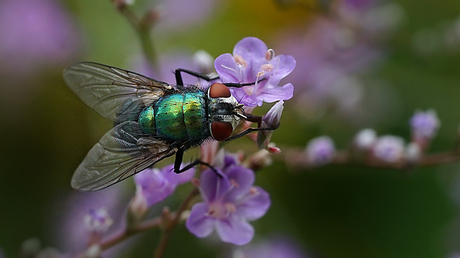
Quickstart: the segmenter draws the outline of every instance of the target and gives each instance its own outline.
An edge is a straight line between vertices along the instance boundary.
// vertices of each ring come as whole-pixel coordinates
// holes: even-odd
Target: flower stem
[[[448,151],[439,153],[427,154],[423,156],[416,162],[412,163],[403,159],[397,162],[393,162],[391,163],[369,158],[357,160],[352,157],[348,151],[339,151],[330,163],[336,165],[346,165],[377,168],[388,168],[405,170],[417,167],[424,167],[435,166],[455,162],[460,160],[460,154],[456,151]],[[316,168],[316,166],[312,166],[305,157],[305,153],[303,149],[295,149],[283,148],[283,151],[286,150],[284,155],[274,155],[274,159],[285,160],[287,164],[289,164],[297,167],[310,168]]]
[[[176,226],[179,222],[182,214],[189,206],[194,197],[199,194],[198,188],[194,188],[189,194],[177,211],[172,213],[166,218],[161,216],[148,220],[142,222],[135,225],[131,227],[126,227],[121,231],[106,239],[100,243],[101,250],[105,250],[117,244],[122,242],[132,236],[161,226],[165,223],[164,230],[154,257],[159,258],[163,257],[172,232]]]
[[[101,250],[105,250],[115,245],[136,234],[150,230],[159,226],[162,222],[162,218],[161,217],[157,217],[150,220],[145,221],[136,225],[137,226],[129,227],[131,228],[126,227],[121,231],[105,240],[100,243]],[[173,212],[172,216],[176,215]]]
[[[124,15],[129,22],[138,34],[143,51],[145,57],[156,74],[157,70],[158,71],[156,54],[154,49],[154,45],[150,33],[153,23],[149,18],[150,13],[147,13],[143,19],[141,19],[125,4],[118,4],[117,0],[111,0],[116,6],[122,15]]]
[[[194,188],[189,194],[176,213],[176,217],[175,215],[164,228],[160,241],[154,255],[154,258],[161,258],[163,257],[165,252],[172,233],[174,229],[180,221],[181,215],[189,206],[194,197],[199,194],[199,192],[198,188]]]

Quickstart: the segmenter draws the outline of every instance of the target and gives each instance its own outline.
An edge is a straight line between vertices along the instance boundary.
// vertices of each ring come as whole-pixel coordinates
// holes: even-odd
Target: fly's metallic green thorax
[[[152,134],[162,137],[168,140],[173,140],[177,141],[184,140],[189,140],[193,141],[202,140],[209,136],[206,113],[205,93],[200,90],[195,92],[190,92],[171,94],[159,100],[155,104],[144,109],[139,116],[139,123],[141,128],[145,133]]]

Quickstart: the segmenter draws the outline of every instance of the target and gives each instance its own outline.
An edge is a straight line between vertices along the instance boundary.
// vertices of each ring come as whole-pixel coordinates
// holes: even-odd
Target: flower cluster
[[[258,219],[264,215],[270,206],[270,201],[269,194],[261,188],[253,185],[255,179],[255,175],[253,171],[238,164],[238,162],[233,155],[224,155],[222,165],[213,167],[220,173],[218,174],[211,169],[204,170],[200,179],[200,188],[203,201],[194,205],[186,222],[186,225],[190,232],[199,237],[205,237],[211,234],[215,229],[222,241],[240,245],[248,243],[254,237],[254,228],[247,222]]]
[[[292,98],[294,89],[292,84],[288,83],[280,87],[278,85],[282,79],[292,72],[296,65],[296,61],[292,56],[284,55],[275,56],[274,51],[267,48],[266,44],[257,38],[251,37],[247,37],[237,43],[234,48],[233,54],[224,54],[215,59],[215,68],[221,80],[226,83],[253,83],[256,85],[239,88],[231,88],[233,96],[246,106],[260,106],[265,102],[269,103]]]
[[[410,164],[418,162],[436,134],[440,124],[440,122],[434,110],[429,110],[425,112],[417,111],[410,119],[412,139],[406,146],[404,139],[400,137],[391,135],[385,135],[378,137],[376,133],[373,129],[364,129],[357,133],[354,138],[350,153],[345,154],[345,158],[364,160],[368,162],[372,162],[376,161],[391,164],[402,164],[406,163]],[[326,136],[322,136],[313,139],[309,141],[305,150],[306,161],[300,162],[309,166],[314,166],[323,165],[332,162],[337,153],[331,138]]]
[[[71,223],[85,232],[79,237],[85,247],[77,246],[78,250],[85,249],[83,257],[99,257],[104,250],[131,235],[153,228],[159,228],[164,231],[172,230],[176,225],[186,219],[186,226],[190,232],[198,237],[206,237],[215,231],[222,241],[238,245],[246,244],[253,239],[255,231],[250,222],[258,219],[265,215],[271,204],[270,196],[263,188],[254,185],[256,170],[271,164],[271,153],[281,152],[270,140],[273,130],[279,127],[285,100],[290,99],[293,95],[293,86],[289,83],[280,86],[280,81],[294,69],[296,63],[293,57],[282,55],[277,56],[258,38],[245,38],[236,44],[233,54],[223,54],[213,62],[218,74],[218,79],[225,83],[246,84],[243,88],[231,87],[233,96],[245,106],[245,114],[251,122],[257,123],[257,135],[249,133],[250,138],[258,143],[262,149],[250,155],[243,162],[242,155],[224,153],[223,150],[217,154],[218,144],[214,141],[205,142],[202,147],[202,162],[208,166],[195,180],[195,169],[191,168],[179,174],[175,173],[173,164],[160,168],[148,168],[134,176],[136,192],[129,203],[125,214],[116,214],[110,205],[105,208],[93,209],[102,206],[92,203],[84,206],[85,215],[78,213],[80,223]],[[158,204],[174,193],[177,187],[191,181],[197,187],[188,196],[178,210],[171,211],[165,206],[159,216],[154,218],[147,218],[149,208]],[[198,52],[195,57],[194,67],[198,67],[200,73],[208,73],[212,59],[207,53]],[[270,110],[262,117],[249,114],[252,109],[263,104],[263,102],[274,103]],[[200,193],[202,201],[191,205]],[[122,215],[125,215],[125,223],[117,223]],[[244,130],[249,128],[248,122],[242,126]],[[104,238],[107,233],[111,233],[111,237]],[[111,194],[112,199],[117,199],[115,195]],[[199,85],[205,87],[209,82]],[[118,226],[124,227],[119,231]],[[104,190],[106,194],[111,190]],[[120,202],[108,202],[110,204]],[[247,132],[252,132],[250,128]]]
[[[268,193],[261,188],[253,185],[255,178],[254,171],[248,167],[259,168],[268,165],[271,161],[265,149],[251,156],[245,166],[239,163],[238,155],[226,154],[222,151],[219,155],[215,155],[217,144],[206,143],[202,149],[204,161],[214,166],[202,172],[199,180],[193,181],[199,187],[203,201],[194,205],[191,210],[187,220],[186,225],[190,232],[199,237],[204,237],[209,235],[215,230],[222,241],[240,245],[247,243],[254,237],[254,229],[248,222],[263,217],[270,205],[270,199]],[[263,42],[256,38],[245,38],[236,44],[233,54],[223,54],[216,59],[214,64],[221,81],[225,83],[245,83],[250,85],[239,88],[231,88],[233,96],[246,106],[260,106],[264,102],[277,102],[272,107],[261,119],[259,127],[276,129],[279,125],[284,102],[293,96],[293,86],[289,83],[279,87],[280,80],[289,74],[295,68],[295,60],[290,56],[275,56],[273,50],[269,50]],[[137,191],[129,206],[128,213],[128,224],[134,225],[142,220],[148,208],[158,203],[174,193],[177,186],[188,182],[194,177],[195,170],[191,169],[179,174],[173,173],[173,164],[160,169],[152,168],[135,175],[135,180]],[[257,136],[257,140],[260,147],[269,146],[269,152],[279,152],[278,148],[269,143],[273,130],[261,130]],[[197,65],[206,70],[209,65],[209,55],[202,52],[196,55]]]

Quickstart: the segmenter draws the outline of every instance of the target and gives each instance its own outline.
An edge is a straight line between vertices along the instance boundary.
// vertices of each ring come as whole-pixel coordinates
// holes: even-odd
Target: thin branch
[[[199,192],[198,188],[194,188],[189,194],[178,210],[176,216],[171,220],[169,222],[165,227],[158,246],[155,252],[154,257],[155,258],[161,258],[163,257],[165,252],[172,233],[175,227],[176,227],[180,220],[181,215],[189,206],[194,197],[199,194]]]
[[[140,18],[134,13],[124,1],[120,0],[110,0],[117,8],[122,15],[125,16],[128,21],[132,26],[138,34],[144,55],[147,60],[154,71],[157,71],[157,59],[150,33],[153,26],[155,19],[155,12],[150,10],[146,12],[144,16]]]
[[[458,162],[460,159],[460,153],[456,151],[448,151],[439,153],[427,154],[423,155],[418,161],[412,161],[404,159],[392,163],[383,161],[369,155],[362,157],[358,157],[351,155],[349,151],[338,151],[333,160],[327,164],[340,165],[344,165],[375,168],[387,168],[404,170],[419,167],[425,167],[442,165],[444,164]],[[287,164],[298,167],[313,169],[318,167],[308,161],[305,151],[301,149],[282,148],[283,150],[282,154],[272,156],[276,159],[281,160],[285,160]]]
[[[126,227],[121,231],[110,237],[100,243],[101,250],[105,250],[119,243],[136,234],[150,230],[160,226],[162,224],[163,220],[161,217],[157,217],[152,219],[144,221],[130,228]],[[172,216],[175,216],[175,213],[173,213]]]
[[[104,240],[99,244],[102,251],[106,250],[115,245],[122,242],[130,237],[140,233],[164,226],[163,234],[157,249],[155,253],[155,257],[161,258],[164,254],[172,232],[179,222],[182,214],[189,206],[194,197],[199,194],[198,188],[194,188],[189,194],[185,200],[181,205],[177,211],[171,213],[166,216],[161,216],[150,219],[139,223],[130,227],[126,227],[122,230],[109,237]]]

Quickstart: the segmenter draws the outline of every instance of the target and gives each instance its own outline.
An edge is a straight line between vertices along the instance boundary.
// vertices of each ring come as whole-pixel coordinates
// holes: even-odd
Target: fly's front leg
[[[252,132],[259,131],[269,131],[278,129],[276,128],[248,128],[246,130],[227,139],[224,141],[230,141],[239,138],[248,134]]]
[[[185,69],[178,68],[180,69],[176,69],[174,73],[175,73],[176,84],[181,86],[185,86],[184,85],[181,73],[185,73],[196,77],[204,80],[209,81],[219,79],[218,75],[213,77],[199,73]]]
[[[219,76],[211,76],[184,69],[178,68],[180,69],[176,69],[174,73],[175,73],[176,84],[181,86],[185,86],[184,85],[181,73],[185,73],[196,77],[205,80],[209,82],[210,81],[214,80],[219,79]],[[232,87],[239,88],[246,86],[250,86],[262,81],[266,80],[265,79],[261,79],[256,82],[248,83],[221,83],[228,87]]]

